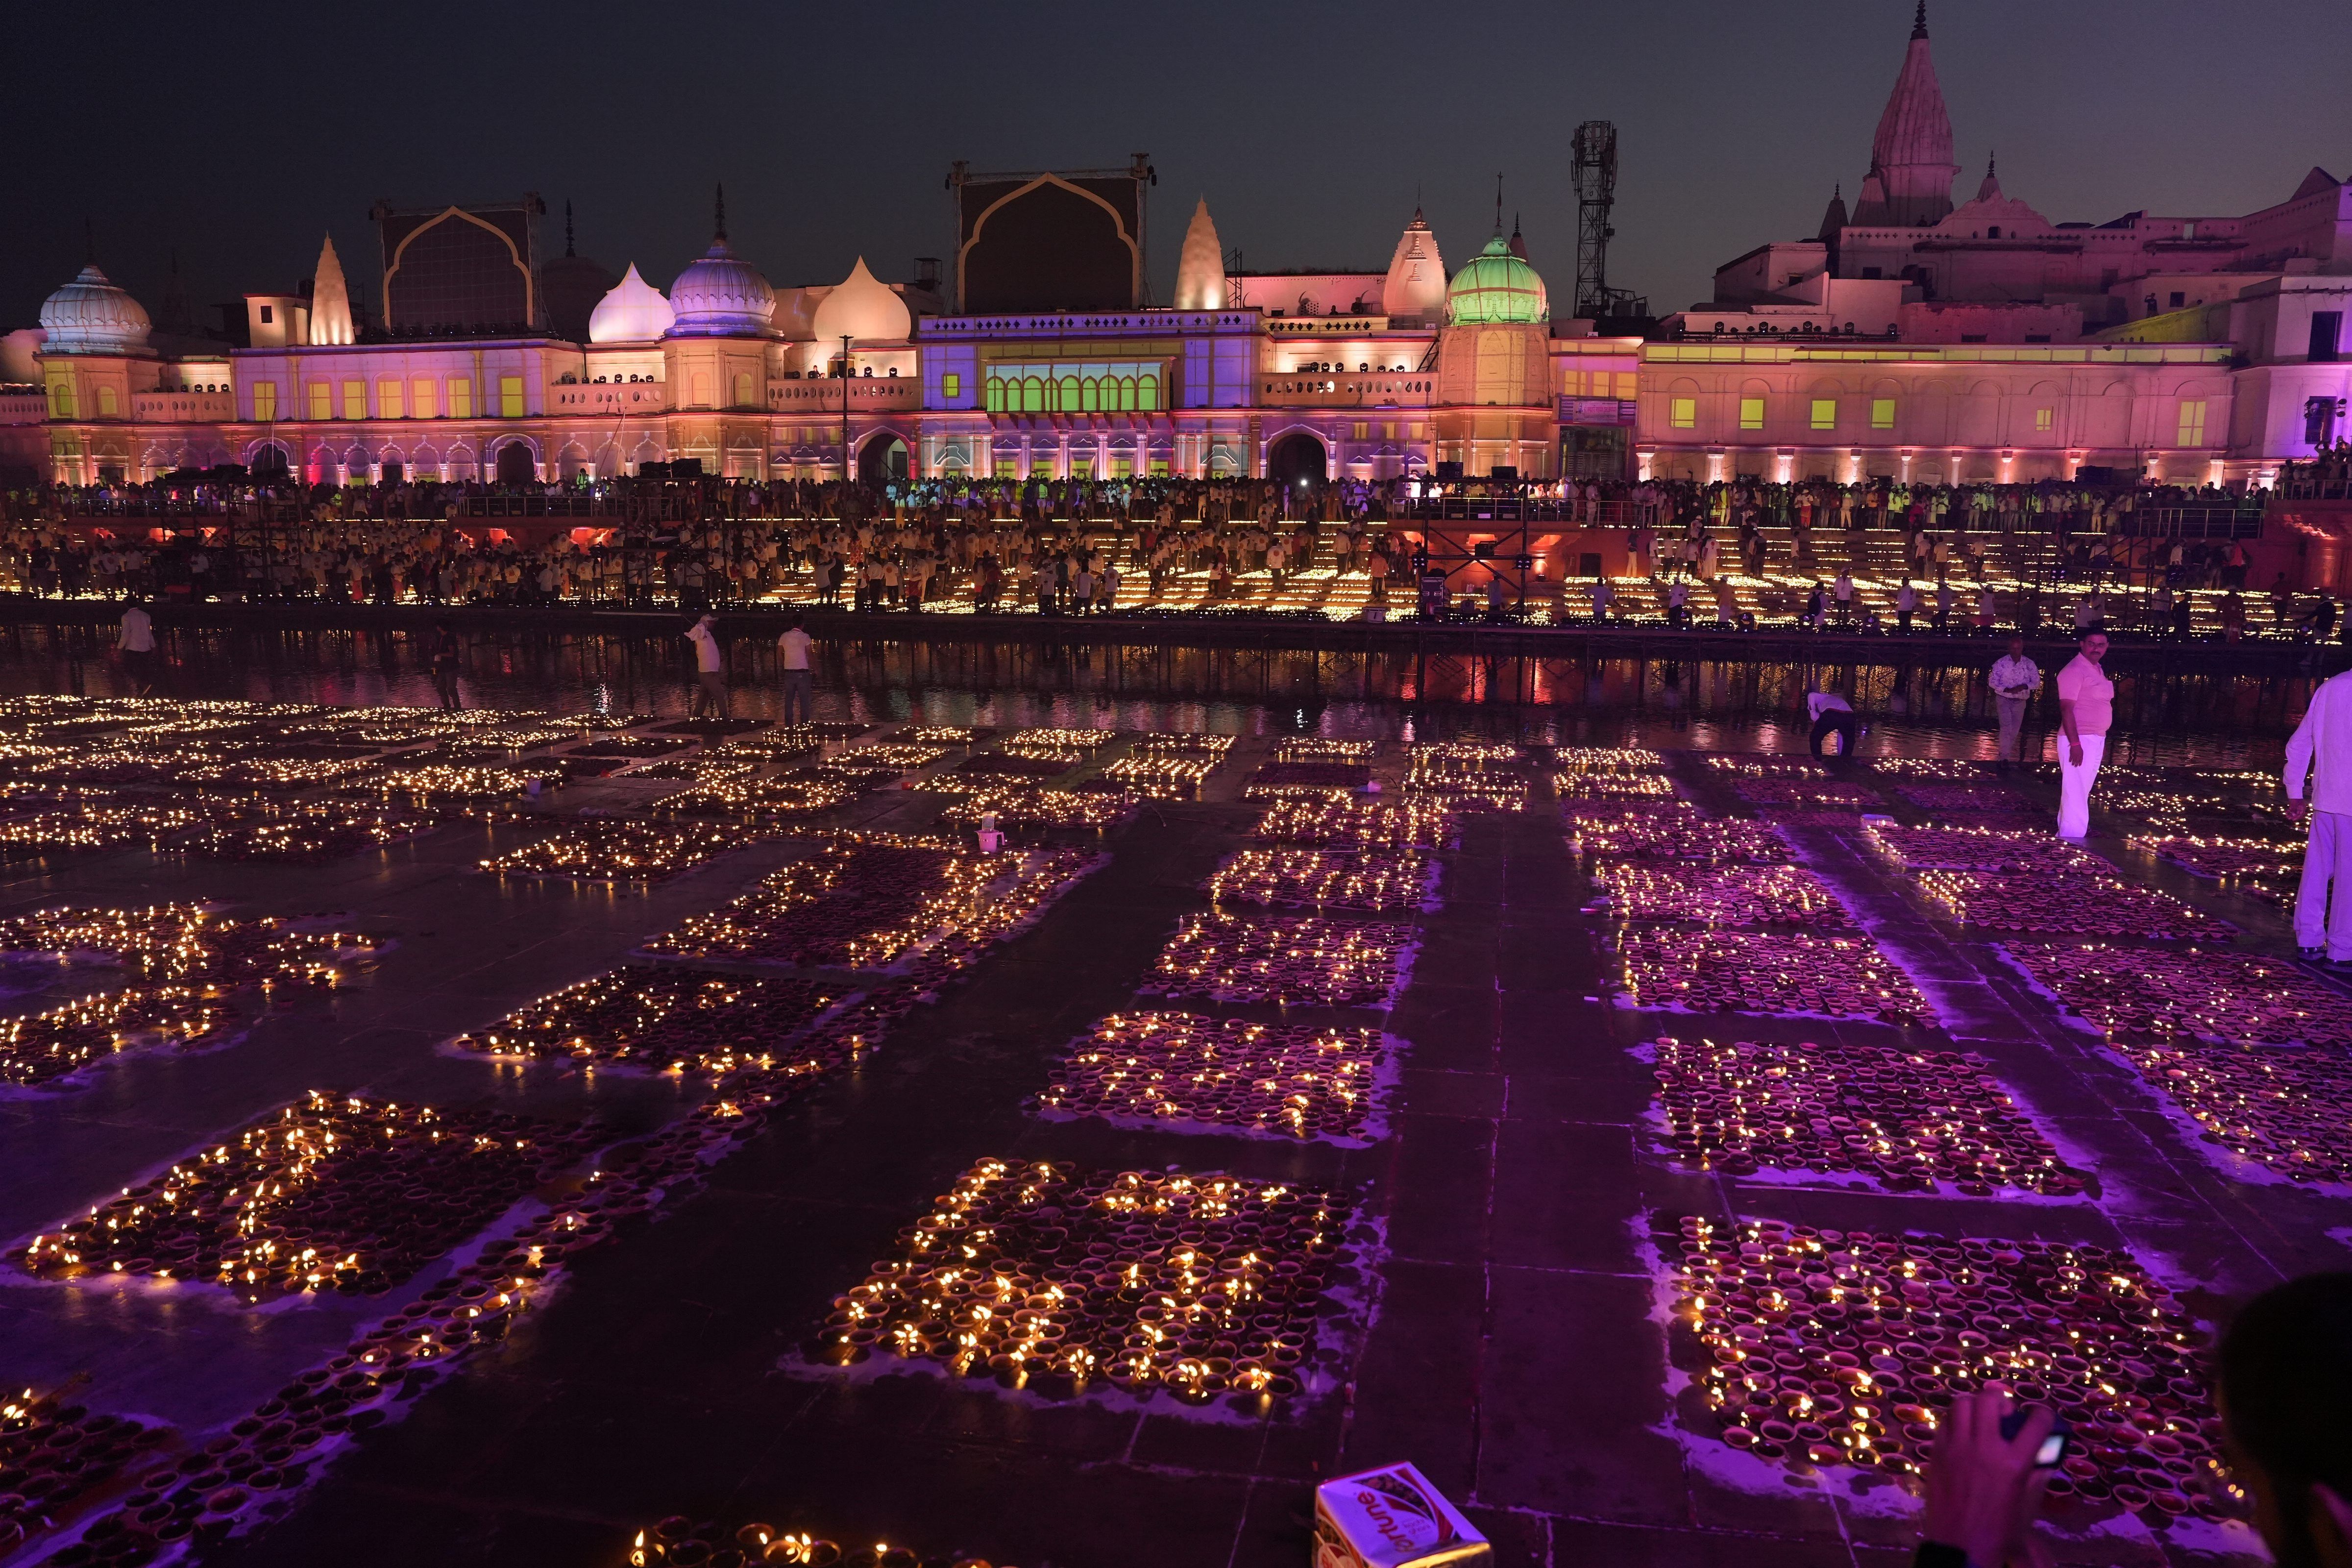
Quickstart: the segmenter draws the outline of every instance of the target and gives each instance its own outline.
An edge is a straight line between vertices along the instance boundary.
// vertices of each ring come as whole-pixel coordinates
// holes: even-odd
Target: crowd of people
[[[1255,479],[924,479],[876,486],[835,481],[638,480],[517,487],[423,480],[330,487],[215,475],[131,485],[26,488],[0,493],[0,584],[37,595],[189,595],[359,603],[728,606],[780,599],[870,612],[917,612],[951,599],[977,609],[1087,615],[1160,602],[1179,578],[1183,608],[1273,605],[1301,571],[1362,576],[1368,602],[1386,605],[1395,579],[1414,572],[1427,515],[1461,490],[1432,496],[1407,480],[1286,484]],[[2136,526],[2139,514],[2178,508],[2228,513],[2247,500],[2221,491],[2059,483],[1953,486],[1738,479],[1728,481],[1567,479],[1520,494],[1554,514],[1542,527],[1593,530],[1573,550],[1619,541],[1591,593],[1596,618],[1624,611],[1623,583],[1652,582],[1669,621],[1687,625],[1711,596],[1718,625],[1754,625],[1727,582],[1780,580],[1767,611],[1811,627],[1989,629],[2002,617],[1992,583],[2151,591],[2117,598],[2158,630],[2181,630],[2188,589],[2244,590],[2252,563],[2238,531],[2206,539]],[[1855,592],[1855,561],[1906,579],[1893,606]],[[1814,578],[1801,609],[1786,584]],[[1504,594],[1491,613],[1514,614],[1517,595]],[[1557,577],[1532,596],[1557,596]]]
[[[2352,499],[2352,437],[2340,437],[2317,448],[2309,460],[2289,460],[2283,464],[2277,483],[2278,492],[2291,499]]]

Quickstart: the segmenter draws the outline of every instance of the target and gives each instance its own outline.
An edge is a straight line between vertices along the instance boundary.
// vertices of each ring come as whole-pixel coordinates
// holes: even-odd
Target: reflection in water
[[[1990,757],[1994,722],[1980,672],[1997,649],[1972,664],[1818,665],[1793,661],[1530,658],[1274,649],[934,643],[903,638],[836,643],[818,648],[818,717],[1007,727],[1037,724],[1245,732],[1298,731],[1396,739],[1476,732],[1540,742],[1782,750],[1804,748],[1803,696],[1817,678],[1847,693],[1872,726],[1863,750]],[[167,637],[163,690],[185,697],[431,706],[435,699],[417,636],[400,629],[289,632],[175,631]],[[618,711],[683,713],[693,676],[688,645],[665,629],[645,637],[520,631],[471,641],[463,688],[471,705],[582,711],[601,685]],[[2309,679],[2126,672],[2117,678],[2116,761],[2145,764],[2268,765],[2307,699]],[[108,657],[112,629],[0,626],[0,690],[111,694],[126,689]],[[766,637],[738,637],[729,651],[737,712],[767,717],[779,710],[777,651]],[[2034,722],[2044,734],[2055,722],[2054,698],[2047,690]]]

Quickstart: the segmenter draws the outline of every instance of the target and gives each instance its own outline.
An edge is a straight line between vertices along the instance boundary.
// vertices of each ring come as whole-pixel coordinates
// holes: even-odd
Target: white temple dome
[[[651,342],[670,331],[677,317],[670,301],[662,292],[645,281],[632,262],[622,280],[604,295],[590,315],[588,335],[591,343]]]
[[[861,255],[849,276],[818,302],[812,320],[813,335],[820,342],[836,342],[846,335],[860,342],[895,342],[906,341],[911,333],[911,314],[902,297],[873,276]]]
[[[775,298],[770,284],[753,266],[737,257],[722,235],[715,238],[706,255],[688,265],[674,281],[668,298],[675,319],[668,336],[772,336]]]
[[[93,263],[46,300],[37,317],[46,335],[44,352],[54,353],[147,354],[151,323],[148,313],[126,290],[110,281]]]

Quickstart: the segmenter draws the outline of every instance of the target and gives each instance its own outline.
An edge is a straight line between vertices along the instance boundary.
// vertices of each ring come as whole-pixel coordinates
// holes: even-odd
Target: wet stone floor
[[[1546,788],[1519,814],[1469,815],[1420,927],[1411,981],[1387,1013],[1137,997],[1159,951],[1258,815],[1238,794],[1266,743],[1245,738],[1200,801],[1152,804],[1105,835],[1057,835],[1110,858],[856,1060],[785,1100],[696,1187],[620,1220],[492,1344],[436,1378],[414,1378],[341,1448],[200,1554],[217,1564],[620,1565],[635,1532],[675,1514],[1024,1564],[1295,1564],[1308,1561],[1311,1489],[1322,1478],[1409,1458],[1465,1508],[1506,1563],[1899,1564],[1914,1537],[1892,1482],[1727,1458],[1672,1341],[1661,1239],[1681,1216],[2094,1244],[2129,1250],[2206,1322],[2280,1277],[2343,1264],[2343,1198],[2226,1173],[2138,1080],[1968,931],[1946,922],[1835,819],[1793,827],[1800,851],[1937,1004],[1937,1026],[1636,1011],[1616,1004],[1609,929]],[[762,840],[650,889],[482,876],[474,865],[529,833],[471,822],[358,858],[310,868],[181,862],[133,850],[18,864],[0,880],[0,916],[51,906],[204,900],[251,915],[320,912],[392,945],[331,992],[298,994],[225,1049],[125,1054],[70,1090],[0,1098],[0,1231],[12,1247],[312,1090],[595,1122],[614,1141],[664,1128],[700,1102],[688,1080],[453,1055],[444,1042],[618,963],[649,936],[735,897],[796,851]],[[1005,1386],[879,1355],[835,1366],[822,1342],[837,1299],[903,1251],[899,1234],[984,1159],[1119,1173],[1220,1174],[1331,1194],[1343,1238],[1294,1394],[1275,1403]],[[2093,1182],[2095,1196],[2065,1203],[1882,1192],[1851,1180],[1761,1182],[1680,1165],[1663,1140],[1646,1043],[1661,1037],[1959,1048],[1980,1054]],[[320,1293],[249,1307],[212,1288],[0,1274],[0,1373],[175,1430],[182,1449],[214,1436],[446,1275],[446,1258],[382,1295]],[[1036,1117],[1033,1102],[1071,1042],[1108,1013],[1175,1005],[1224,1017],[1381,1027],[1403,1043],[1380,1135],[1369,1147]],[[2243,1531],[2173,1531],[2109,1510],[2056,1542],[2059,1562],[2148,1563],[2248,1552]],[[2276,914],[2098,838],[2095,853],[2242,926],[2243,945],[2284,950]],[[852,805],[836,823],[920,831],[946,797],[896,790]],[[1685,791],[1728,815],[1738,798],[1687,754],[1674,763]]]

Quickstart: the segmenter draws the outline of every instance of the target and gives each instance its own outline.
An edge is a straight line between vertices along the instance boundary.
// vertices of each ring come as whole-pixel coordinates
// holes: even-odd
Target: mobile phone
[[[2036,1468],[2053,1468],[2063,1462],[2070,1447],[2070,1429],[2063,1419],[2058,1419],[2037,1449],[2034,1463]],[[2021,1431],[2032,1407],[2019,1406],[2004,1417],[2000,1425],[2002,1438],[2011,1440]]]

